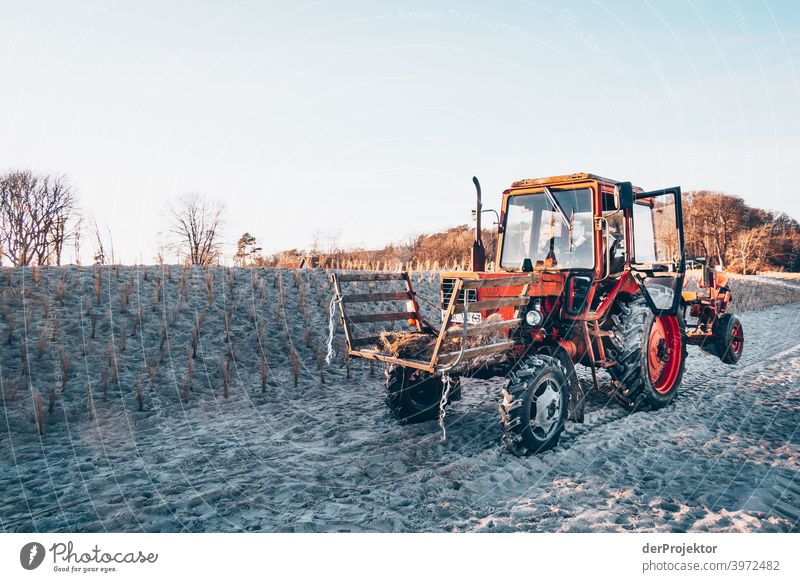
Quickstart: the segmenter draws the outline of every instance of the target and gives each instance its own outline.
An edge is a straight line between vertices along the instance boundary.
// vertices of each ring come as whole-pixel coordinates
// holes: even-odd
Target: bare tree
[[[71,220],[76,212],[76,197],[64,177],[38,176],[29,171],[14,171],[0,177],[0,248],[3,256],[15,266],[54,264],[60,265],[65,242],[74,236]]]
[[[339,243],[341,235],[341,231],[333,231],[328,233],[327,237],[328,243],[328,253],[331,258],[333,267],[339,268],[342,250]]]
[[[738,270],[744,274],[756,272],[762,265],[765,252],[769,247],[772,234],[772,227],[766,225],[746,230],[741,230],[734,236],[730,246],[729,254],[732,254],[734,265]]]
[[[73,230],[74,256],[75,263],[78,265],[81,265],[81,235],[83,228],[83,218],[79,216],[76,221],[75,226]]]
[[[169,231],[175,238],[175,250],[188,262],[193,265],[210,265],[219,258],[221,243],[219,239],[223,218],[224,206],[222,202],[210,200],[198,194],[187,194],[179,198],[170,208],[169,212],[170,216]]]
[[[734,238],[744,226],[745,220],[748,213],[748,208],[741,197],[727,195],[723,193],[710,191],[688,192],[684,222],[687,228],[686,239],[692,241],[700,241],[707,254],[716,256],[717,263],[726,266],[730,259],[728,255],[729,248]]]
[[[321,232],[319,229],[315,229],[312,234],[312,238],[309,250],[309,254],[316,256],[321,254]]]
[[[114,239],[111,235],[111,227],[105,227],[109,237],[107,240],[100,231],[100,227],[96,219],[92,221],[94,233],[94,265],[104,265],[108,263],[113,265],[116,257],[114,255]],[[110,256],[107,252],[106,249],[110,249]],[[108,245],[106,245],[106,240],[108,241]]]

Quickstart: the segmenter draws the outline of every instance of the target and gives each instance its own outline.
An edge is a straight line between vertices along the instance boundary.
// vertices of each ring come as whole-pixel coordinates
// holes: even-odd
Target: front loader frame
[[[467,339],[472,336],[516,328],[521,322],[520,312],[530,299],[528,295],[530,285],[535,282],[536,274],[530,274],[508,277],[482,279],[467,277],[456,277],[455,286],[443,316],[443,322],[439,330],[422,318],[407,272],[389,273],[334,273],[331,278],[349,355],[412,368],[434,374],[441,374],[472,368],[506,358],[516,343],[512,338],[470,348],[466,347]],[[380,336],[354,337],[353,324],[404,320],[413,320],[417,331],[437,337],[429,361],[391,356],[365,347],[379,343]],[[344,294],[342,284],[354,282],[371,282],[403,281],[406,291]],[[346,306],[353,303],[381,303],[406,300],[412,303],[412,310],[349,315]],[[514,307],[514,317],[507,320],[454,324],[453,317],[457,314],[463,314],[463,323],[468,321],[468,313],[477,312],[484,314],[505,307]],[[468,301],[466,291],[497,287],[521,287],[521,291],[517,294],[477,301]],[[446,339],[461,338],[459,351],[442,352]],[[463,296],[463,301],[459,302],[459,295]]]

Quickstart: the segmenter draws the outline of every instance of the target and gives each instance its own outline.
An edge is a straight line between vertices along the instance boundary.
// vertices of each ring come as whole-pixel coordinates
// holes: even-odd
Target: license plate
[[[482,322],[482,314],[479,312],[469,312],[467,322],[469,324],[477,324]],[[463,317],[463,313],[456,313],[452,315],[451,321],[455,323],[462,323],[464,319]],[[446,310],[442,308],[441,313],[442,322],[444,319],[446,314]]]

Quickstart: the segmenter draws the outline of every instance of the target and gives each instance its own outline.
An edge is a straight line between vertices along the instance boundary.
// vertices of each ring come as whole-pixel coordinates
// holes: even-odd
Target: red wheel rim
[[[649,375],[654,388],[658,393],[665,394],[672,389],[679,375],[682,355],[682,338],[677,318],[673,316],[656,317],[650,331],[647,354]]]
[[[743,330],[741,325],[737,320],[733,326],[731,333],[731,349],[736,355],[740,354],[743,346],[744,339]]]

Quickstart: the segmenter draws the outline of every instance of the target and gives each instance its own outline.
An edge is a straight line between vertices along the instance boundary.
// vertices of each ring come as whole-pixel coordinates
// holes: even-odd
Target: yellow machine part
[[[689,302],[697,300],[698,293],[694,291],[684,291],[683,290],[682,295],[683,300]]]

